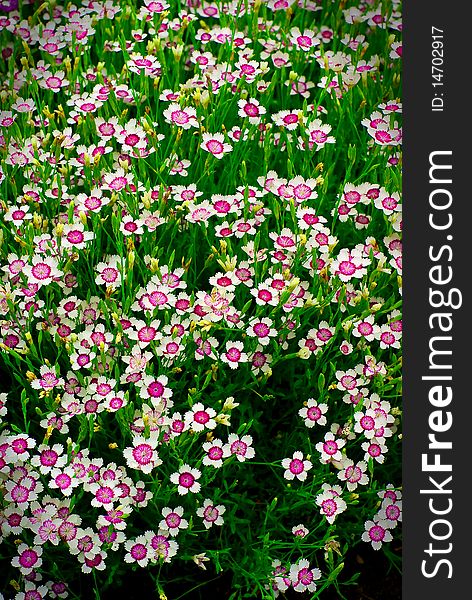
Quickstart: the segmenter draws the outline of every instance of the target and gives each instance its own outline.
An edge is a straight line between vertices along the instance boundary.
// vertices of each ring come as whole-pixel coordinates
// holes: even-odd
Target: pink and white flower
[[[217,158],[220,159],[226,154],[231,151],[232,151],[233,147],[229,144],[224,141],[224,135],[221,133],[203,133],[202,138],[202,142],[200,146],[203,150],[210,153]]]
[[[306,481],[308,471],[314,466],[311,461],[303,458],[303,453],[300,451],[294,451],[292,458],[284,458],[282,461],[282,466],[285,470],[284,474],[284,478],[290,480],[297,479],[301,481]]]
[[[185,464],[180,467],[178,471],[173,473],[170,477],[170,481],[178,486],[177,490],[180,495],[185,495],[189,493],[197,493],[200,491],[201,485],[197,480],[201,477],[201,473],[198,469],[192,468],[187,464]]]
[[[203,519],[203,523],[206,529],[208,529],[214,525],[220,526],[224,524],[224,520],[222,516],[226,510],[225,505],[217,505],[213,503],[213,501],[208,498],[204,500],[202,507],[197,509],[196,513],[199,517]]]
[[[365,522],[365,530],[361,537],[362,540],[366,542],[370,542],[374,550],[379,550],[384,543],[392,541],[393,537],[390,533],[387,522],[380,520],[376,522],[369,520]]]
[[[289,575],[294,591],[299,592],[306,592],[304,591],[314,592],[317,587],[315,581],[321,578],[321,571],[317,568],[311,569],[308,559],[301,559],[296,563],[291,565]]]
[[[146,438],[140,435],[135,435],[132,440],[132,446],[128,447],[123,450],[123,455],[126,460],[129,467],[143,472],[147,474],[162,463],[162,461],[159,457],[156,449],[158,444],[157,436],[153,436]]]

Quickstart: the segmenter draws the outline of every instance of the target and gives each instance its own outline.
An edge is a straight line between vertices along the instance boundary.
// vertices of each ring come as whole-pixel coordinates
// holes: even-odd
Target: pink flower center
[[[130,134],[126,136],[124,141],[126,145],[133,147],[134,146],[138,143],[140,139],[138,135],[136,134]]]
[[[140,444],[133,449],[132,454],[133,457],[136,462],[141,465],[146,465],[150,463],[152,459],[153,455],[153,451],[152,447],[147,444]]]
[[[290,463],[289,469],[293,474],[297,475],[303,472],[304,470],[304,466],[303,462],[299,459],[293,459]]]
[[[171,513],[170,513],[166,516],[165,520],[169,528],[178,528],[180,524],[182,519],[181,518],[177,513],[173,512]]]
[[[234,442],[231,445],[230,449],[232,454],[235,454],[243,456],[246,454],[248,448],[247,444],[241,441],[242,440],[238,440]]]
[[[241,353],[237,348],[233,347],[234,348],[230,348],[226,354],[227,359],[232,362],[237,362],[239,361],[241,357]]]
[[[338,447],[337,443],[333,440],[327,440],[323,445],[323,449],[325,453],[331,456],[332,456],[338,452]]]
[[[335,514],[337,509],[337,505],[335,501],[332,499],[328,499],[323,501],[321,506],[323,511],[326,515],[331,516]]]
[[[38,263],[32,267],[32,273],[35,278],[39,280],[44,280],[50,277],[52,269],[51,268],[48,264],[44,263]]]
[[[223,153],[224,148],[222,143],[217,140],[211,140],[206,143],[207,150],[213,154],[219,154]]]
[[[187,488],[191,488],[195,481],[195,477],[190,473],[183,473],[179,475],[179,484],[183,487]]]
[[[350,261],[342,261],[339,266],[339,271],[344,275],[352,275],[356,272],[356,267],[354,263]]]
[[[385,533],[385,529],[383,528],[379,525],[375,525],[369,529],[369,537],[370,537],[372,541],[381,541],[384,539]]]
[[[206,424],[211,419],[206,411],[196,411],[194,415],[194,419],[197,423],[202,424]]]
[[[159,381],[155,381],[149,385],[147,389],[150,396],[153,397],[160,397],[163,395],[164,391],[164,387]]]
[[[318,406],[313,406],[315,407],[310,407],[307,411],[307,418],[312,421],[317,421],[322,415],[322,413]]]
[[[223,455],[223,449],[217,446],[213,446],[208,452],[208,455],[211,460],[220,460]]]
[[[217,520],[219,515],[219,511],[214,506],[210,505],[205,508],[204,513],[204,518],[206,521],[213,522]]]
[[[366,415],[368,416],[363,416],[360,420],[360,424],[363,429],[369,431],[374,429],[375,425],[375,421],[373,417]]]

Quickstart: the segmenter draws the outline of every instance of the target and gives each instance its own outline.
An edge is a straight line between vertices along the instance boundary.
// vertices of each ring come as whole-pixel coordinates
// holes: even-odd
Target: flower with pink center
[[[391,50],[389,54],[389,57],[393,59],[401,59],[402,57],[402,42],[393,42],[391,45]]]
[[[298,49],[304,52],[309,52],[316,46],[320,44],[320,39],[316,35],[315,31],[309,30],[307,29],[302,33],[298,27],[293,27],[290,31],[290,40],[293,45]]]
[[[50,472],[54,467],[61,468],[67,463],[67,455],[63,455],[64,447],[60,444],[55,444],[51,447],[45,444],[41,444],[38,448],[39,454],[32,457],[31,464],[39,469],[40,473],[44,475]]]
[[[135,563],[142,567],[146,567],[148,564],[151,557],[151,550],[149,547],[149,542],[145,534],[132,539],[125,541],[125,547],[126,553],[124,559],[125,563]]]
[[[216,214],[213,205],[207,200],[205,200],[196,205],[194,202],[189,202],[186,207],[188,211],[188,213],[185,218],[191,223],[207,223],[212,216]]]
[[[400,202],[400,195],[397,191],[390,194],[383,188],[381,188],[379,196],[375,198],[374,203],[375,207],[382,211],[385,215],[390,215],[396,212],[400,212],[402,210],[402,206]]]
[[[380,348],[385,349],[393,348],[397,349],[401,347],[401,332],[396,332],[392,330],[389,324],[386,324],[381,327],[377,335],[377,339],[379,340],[380,344]]]
[[[158,561],[161,559],[165,562],[169,563],[174,555],[175,556],[179,547],[177,542],[175,540],[169,539],[169,533],[163,530],[159,530],[158,534],[152,536],[152,532],[149,532],[149,541],[153,556],[153,561]]]
[[[102,190],[96,189],[92,189],[89,195],[85,194],[77,194],[77,209],[84,212],[87,216],[89,212],[98,213],[105,205],[109,203],[110,199],[102,195]]]
[[[65,76],[65,71],[59,70],[53,74],[49,71],[45,71],[40,79],[37,80],[40,87],[51,91],[55,93],[60,92],[62,87],[67,87],[69,83]]]
[[[85,115],[88,113],[94,113],[103,105],[103,101],[99,100],[97,96],[87,93],[79,95],[74,94],[66,102],[69,106],[73,106],[78,113]]]
[[[141,219],[136,219],[130,215],[126,215],[120,220],[120,224],[119,228],[121,232],[122,232],[124,236],[130,236],[134,234],[139,235],[143,234],[144,230],[143,228],[143,224]]]
[[[93,232],[85,231],[84,226],[81,222],[76,224],[66,224],[64,227],[61,238],[61,246],[64,248],[72,248],[76,250],[84,249],[87,245],[87,242],[91,241],[95,237]]]
[[[52,595],[48,596],[49,590],[47,585],[41,585],[36,581],[38,581],[36,572],[33,571],[28,577],[33,578],[30,580],[25,577],[24,587],[24,591],[20,592],[15,595],[15,600],[42,600],[48,597],[55,598],[59,596]],[[60,597],[64,598],[67,597],[63,595]],[[1,10],[1,4],[0,7]]]
[[[161,513],[163,518],[159,524],[159,529],[166,531],[173,537],[178,535],[181,529],[187,529],[189,525],[188,521],[185,519],[183,517],[184,510],[182,506],[177,506],[176,508],[172,509],[168,507],[164,507]]]
[[[76,535],[73,540],[69,541],[69,550],[72,555],[87,554],[93,554],[97,549],[99,541],[98,535],[93,530],[90,526],[85,529],[79,527]]]
[[[153,15],[155,14],[159,14],[163,12],[169,8],[169,3],[155,0],[145,0],[144,4],[145,6],[145,10],[149,13]]]
[[[36,109],[34,100],[31,98],[25,99],[18,97],[12,105],[12,109],[20,113],[34,112]]]
[[[312,428],[316,425],[324,426],[327,422],[325,414],[328,409],[328,405],[324,403],[319,404],[315,399],[310,398],[306,401],[305,406],[298,411],[299,416],[303,418],[306,427]]]
[[[209,279],[209,284],[218,290],[226,290],[232,293],[240,282],[240,281],[233,272],[229,272],[224,274],[219,272]]]
[[[71,353],[69,358],[72,370],[88,369],[92,368],[94,359],[96,358],[96,353],[86,348],[78,347],[75,352]]]
[[[402,500],[397,500],[395,501],[390,498],[384,498],[382,503],[381,508],[374,519],[376,521],[385,521],[385,525],[388,529],[392,529],[396,527],[398,523],[402,521]]]
[[[223,460],[231,456],[231,452],[230,448],[227,444],[223,444],[222,440],[216,438],[211,441],[205,442],[202,447],[206,454],[205,455],[202,462],[206,466],[212,466],[215,468],[220,468],[223,464]]]
[[[170,477],[170,481],[178,486],[177,490],[180,495],[184,495],[190,493],[199,493],[201,486],[198,480],[202,474],[198,469],[192,468],[187,464],[185,464],[180,467],[178,471],[173,473]]]
[[[15,464],[26,461],[30,458],[30,454],[29,450],[35,447],[36,443],[34,439],[25,434],[18,434],[10,437],[9,442],[9,446],[6,450],[5,455],[5,460],[11,464]]]
[[[336,372],[336,378],[338,381],[337,385],[337,389],[348,392],[351,394],[357,394],[360,388],[365,382],[362,377],[361,379],[353,368],[346,371],[342,371],[340,370]]]
[[[303,111],[296,111],[282,110],[271,115],[271,118],[277,126],[282,127],[289,131],[293,131],[298,127],[300,123],[305,121],[307,119],[303,115]]]
[[[53,489],[58,489],[66,496],[70,496],[74,488],[78,486],[82,482],[76,477],[72,467],[69,466],[64,468],[53,468],[50,474],[49,487]]]
[[[100,262],[96,265],[95,270],[97,274],[94,281],[99,285],[105,285],[108,290],[108,288],[115,289],[121,285],[123,268],[123,259],[120,257],[115,255],[108,257],[107,261]]]
[[[169,400],[172,396],[173,393],[171,389],[167,387],[168,379],[165,375],[158,376],[157,378],[151,375],[145,375],[138,384],[140,389],[139,392],[140,397],[145,400],[150,399],[153,406],[158,406],[163,402],[165,406],[169,406]]]
[[[320,442],[315,445],[316,449],[320,454],[320,462],[322,463],[337,462],[341,461],[342,457],[341,449],[345,446],[346,441],[342,439],[336,438],[332,432],[327,432],[324,437],[324,441]]]
[[[269,344],[271,338],[277,335],[276,329],[272,327],[273,322],[270,318],[266,317],[261,318],[253,317],[249,322],[247,327],[246,332],[248,336],[257,338],[257,340],[263,347]]]
[[[288,569],[280,563],[282,562],[276,559],[272,561],[271,565],[272,569],[270,577],[270,585],[265,585],[266,590],[272,590],[276,599],[281,591],[283,593],[288,590],[291,585],[291,581],[288,575]]]
[[[24,222],[32,219],[33,215],[29,212],[30,208],[29,206],[20,207],[16,205],[12,206],[4,213],[3,218],[5,222],[11,222],[14,226],[20,227]]]
[[[159,62],[156,57],[151,55],[143,56],[136,53],[132,53],[127,63],[127,68],[132,72],[141,75],[150,76],[154,77],[158,75],[161,66]]]
[[[305,76],[302,75],[297,77],[294,81],[288,79],[285,83],[285,85],[290,87],[290,95],[300,95],[304,98],[309,98],[310,94],[310,90],[314,87],[314,83],[306,80]],[[331,130],[331,127],[327,125],[323,127],[327,127]],[[299,141],[303,139],[300,137]],[[321,120],[319,123],[321,124]]]
[[[381,427],[385,427],[387,424],[387,419],[383,414],[377,413],[372,409],[368,409],[364,411],[356,411],[354,415],[355,422],[354,429],[355,433],[363,433],[367,439],[372,439],[375,435],[377,430]]]
[[[302,524],[298,524],[292,528],[292,534],[297,538],[302,538],[306,537],[309,533],[309,530]]]
[[[392,541],[393,537],[388,529],[387,523],[385,521],[381,520],[375,522],[370,520],[365,522],[365,530],[361,537],[362,541],[371,543],[373,549],[378,550],[381,548],[383,543]]]
[[[41,546],[35,546],[31,547],[24,543],[21,543],[17,549],[17,555],[12,559],[11,563],[14,567],[18,568],[23,575],[29,575],[34,570],[40,567],[42,563],[42,559],[41,557],[43,550]]]
[[[225,505],[217,505],[213,503],[213,501],[208,498],[204,500],[203,505],[195,512],[199,517],[203,519],[203,523],[206,529],[208,529],[214,525],[220,526],[224,524],[224,520],[222,516],[226,510]]]
[[[305,481],[307,477],[307,473],[313,466],[311,461],[307,459],[303,460],[303,453],[300,451],[294,451],[292,458],[284,458],[281,463],[283,468],[285,469],[284,476],[285,479],[292,480],[296,478],[301,481]]]
[[[381,464],[385,461],[385,455],[388,450],[387,446],[382,442],[374,437],[373,439],[365,442],[360,447],[365,451],[364,458],[365,461],[372,459]]]
[[[114,136],[118,143],[121,144],[121,151],[123,155],[134,151],[144,150],[147,148],[148,142],[147,135],[144,129],[136,119],[131,119],[124,127],[118,126],[117,131]]]
[[[265,283],[261,283],[257,288],[253,288],[249,291],[256,298],[256,304],[263,306],[266,305],[277,306],[279,297],[279,293],[275,290]]]
[[[365,318],[354,323],[354,327],[352,333],[356,337],[363,337],[365,340],[370,342],[373,341],[378,334],[380,329],[378,325],[375,324],[375,318],[372,314],[365,317]]]
[[[327,144],[333,144],[337,141],[334,136],[330,135],[331,130],[331,126],[327,124],[323,124],[319,118],[309,123],[306,128],[306,132],[308,139],[308,147],[305,141],[302,137],[298,138],[298,145],[301,150],[306,150],[319,151]]]
[[[123,450],[123,455],[126,460],[129,467],[140,471],[144,473],[149,474],[156,467],[163,463],[159,457],[156,449],[158,444],[157,436],[151,435],[148,439],[140,435],[134,435],[132,441],[132,446],[128,447]]]
[[[226,351],[220,354],[220,360],[225,363],[228,364],[231,369],[235,369],[238,368],[239,364],[248,361],[247,355],[244,351],[244,346],[243,342],[237,341],[233,342],[229,341],[225,345]]]
[[[97,133],[100,138],[104,140],[112,139],[118,132],[120,128],[117,117],[112,117],[106,121],[101,117],[96,117],[94,121]]]
[[[273,232],[270,233],[269,236],[274,242],[274,247],[279,249],[284,250],[291,252],[296,251],[297,246],[296,235],[291,230],[287,228],[283,228],[280,234]]]
[[[20,482],[10,480],[6,482],[5,487],[6,491],[5,498],[7,502],[14,503],[18,509],[26,509],[31,502],[37,499],[37,493],[31,490],[25,485],[23,485],[23,480]],[[5,462],[2,458],[0,464]]]
[[[87,555],[83,554],[79,554],[78,560],[83,563],[82,566],[82,573],[90,573],[95,570],[102,571],[106,569],[106,565],[105,561],[107,554],[104,550],[100,550],[97,546],[94,552]]]
[[[315,581],[321,578],[321,571],[317,568],[311,569],[308,559],[301,559],[296,563],[291,565],[289,572],[289,575],[294,591],[299,592],[306,592],[304,591],[314,592],[317,588]]]
[[[56,259],[52,257],[47,257],[34,255],[30,265],[26,265],[23,269],[23,273],[27,278],[29,284],[33,283],[41,287],[48,285],[63,275],[63,272],[58,269],[58,263]]]
[[[103,507],[107,508],[112,507],[114,503],[120,501],[120,490],[116,486],[116,482],[108,482],[105,484],[96,482],[88,485],[87,490],[95,496],[91,501],[91,505],[98,508]]]
[[[216,415],[216,411],[209,407],[205,408],[203,404],[198,402],[192,406],[191,410],[186,412],[184,416],[184,420],[187,427],[191,428],[194,432],[200,432],[206,429],[214,429],[216,426],[216,421],[213,419]]]
[[[202,138],[202,142],[200,146],[205,151],[210,153],[217,158],[220,159],[226,154],[231,151],[232,151],[233,147],[229,144],[224,142],[224,135],[221,133],[203,133]]]
[[[163,337],[158,348],[156,350],[156,355],[168,360],[164,363],[167,364],[174,360],[185,350],[185,346],[179,340],[169,336],[167,337]]]
[[[342,469],[338,473],[338,477],[341,481],[345,481],[348,489],[351,492],[355,490],[358,485],[365,485],[369,482],[369,478],[366,473],[367,469],[367,463],[363,461],[356,463],[352,460],[345,457],[342,462]]]
[[[168,432],[169,439],[175,438],[177,437],[186,430],[186,426],[181,414],[178,412],[174,412],[169,418],[169,428]]]
[[[261,116],[266,113],[266,109],[260,105],[259,101],[254,98],[250,98],[248,99],[244,99],[238,100],[238,106],[239,108],[238,115],[243,118],[247,118],[250,124],[258,124],[261,120]]]
[[[336,259],[331,263],[330,270],[332,274],[338,276],[341,281],[346,282],[350,281],[353,278],[361,278],[367,274],[367,267],[371,262],[369,258],[362,257],[361,253],[356,250],[351,250],[344,248],[339,253]]]
[[[326,483],[322,485],[322,492],[316,496],[316,503],[320,508],[320,514],[326,517],[328,523],[332,524],[334,521],[337,515],[345,511],[347,507],[346,502],[341,497],[342,490],[340,486],[332,486]]]
[[[179,104],[173,102],[163,113],[166,122],[184,129],[188,129],[199,126],[195,108],[191,107],[181,108]]]
[[[110,173],[106,173],[103,178],[103,182],[105,189],[109,190],[113,192],[118,192],[122,190],[131,184],[133,180],[133,174],[129,172],[125,172],[123,168],[120,167],[114,170],[116,171]]]
[[[68,587],[66,583],[62,581],[50,581],[46,584],[49,591],[50,597],[54,599],[58,598],[62,599],[68,597]],[[26,598],[23,600],[27,600]]]
[[[253,440],[252,436],[248,435],[243,435],[242,437],[232,432],[228,437],[228,441],[224,449],[228,455],[235,455],[239,462],[243,462],[246,460],[254,458],[255,454],[255,450],[252,446]]]
[[[56,387],[62,387],[64,384],[64,379],[57,377],[55,370],[50,368],[46,365],[42,365],[40,369],[40,378],[37,378],[30,382],[33,389],[44,390],[46,391],[54,389]]]
[[[190,184],[187,186],[172,186],[172,195],[173,199],[177,202],[194,201],[204,193],[197,190],[196,184]]]
[[[194,341],[196,345],[195,356],[195,360],[202,360],[207,357],[213,359],[211,360],[216,360],[216,355],[214,351],[218,347],[218,342],[215,337],[211,337],[204,339],[196,332],[194,332]]]

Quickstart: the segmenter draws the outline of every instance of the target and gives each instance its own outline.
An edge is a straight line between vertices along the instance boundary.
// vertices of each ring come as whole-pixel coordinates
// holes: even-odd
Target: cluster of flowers
[[[41,572],[50,572],[49,547],[77,557],[84,573],[103,571],[115,555],[140,566],[171,561],[188,542],[184,535],[202,525],[201,534],[234,518],[230,481],[241,476],[240,464],[256,456],[245,397],[266,384],[284,361],[307,361],[329,380],[293,414],[306,442],[273,456],[285,480],[306,481],[313,464],[306,447],[317,449],[322,476],[312,512],[331,526],[349,507],[353,492],[373,484],[373,464],[382,465],[398,427],[399,408],[382,398],[385,381],[394,379],[401,343],[402,205],[396,179],[351,174],[338,183],[327,166],[342,143],[343,129],[336,126],[336,108],[357,91],[368,98],[401,54],[399,4],[394,1],[388,19],[379,5],[364,1],[339,13],[341,24],[357,34],[340,37],[336,30],[317,21],[316,14],[328,15],[319,2],[287,0],[212,3],[145,1],[141,7],[109,1],[41,7],[41,18],[27,18],[15,9],[0,15],[1,53],[9,68],[2,73],[0,124],[0,270],[0,345],[7,365],[21,384],[21,402],[9,398],[9,412],[0,434],[0,473],[6,480],[0,512],[2,543],[21,536],[11,563],[24,578],[16,600],[66,596],[66,585],[60,579],[43,582]],[[401,161],[401,101],[378,93],[356,122],[364,151],[395,170]],[[273,592],[315,590],[322,571],[305,557],[292,564],[275,559],[268,577]],[[376,548],[391,538],[390,529],[401,519],[400,493],[391,487],[362,537]],[[369,38],[388,39],[387,56],[369,52]],[[310,535],[302,523],[291,530],[296,538]],[[242,407],[241,424],[233,424],[237,398]],[[299,14],[308,14],[310,26],[295,25]],[[7,415],[7,398],[1,395],[0,417]],[[337,36],[345,51],[329,50]],[[204,569],[205,552],[192,557]],[[295,17],[294,26],[285,27],[287,13]],[[220,178],[221,168],[240,175]]]

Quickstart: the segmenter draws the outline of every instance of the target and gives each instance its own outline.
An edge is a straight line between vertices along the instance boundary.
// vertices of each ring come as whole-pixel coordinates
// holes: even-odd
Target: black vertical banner
[[[470,346],[472,323],[469,316],[471,279],[472,199],[470,188],[471,125],[467,87],[470,67],[469,44],[472,7],[468,2],[418,1],[409,0],[404,7],[404,196],[405,218],[404,238],[406,261],[404,272],[404,469],[404,503],[403,598],[409,600],[421,595],[429,600],[472,597],[469,589],[471,520],[470,516],[470,440],[472,436],[470,377],[472,370]]]

